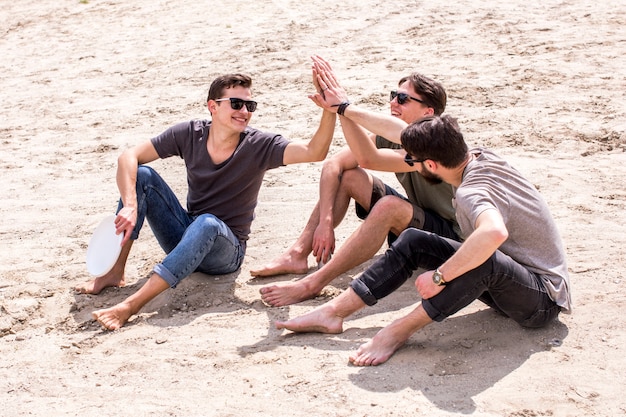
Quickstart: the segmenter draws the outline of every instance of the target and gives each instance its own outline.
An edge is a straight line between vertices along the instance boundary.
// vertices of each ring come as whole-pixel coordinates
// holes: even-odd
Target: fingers
[[[124,236],[120,244],[122,247],[130,240],[131,235],[130,231],[129,233],[124,232]]]
[[[319,84],[318,78],[318,74],[315,68],[315,66],[313,66],[312,69],[312,76],[313,84],[315,88],[318,93],[321,92],[321,88]]]
[[[313,67],[314,73],[316,73],[318,77],[318,82],[322,88],[327,87],[331,88],[339,85],[337,81],[333,71],[329,64],[324,60],[317,56],[312,57],[313,61]],[[320,80],[324,82],[326,85],[322,87]]]
[[[315,256],[316,262],[318,262],[327,263],[331,258],[334,252],[334,248],[331,248],[323,246],[318,249],[313,251],[313,255]]]
[[[312,55],[312,59],[316,65],[323,68],[328,71],[332,71],[332,67],[331,66],[328,62],[318,55],[314,55],[313,57]]]
[[[325,61],[316,63],[316,70],[318,74],[324,81],[328,87],[335,87],[339,86],[337,79],[333,70]]]
[[[318,84],[320,88],[320,94],[324,92],[329,89],[329,85],[327,81],[327,78],[320,74],[319,76],[318,74]]]
[[[325,264],[326,263],[331,259],[333,252],[333,250],[327,250],[329,251],[324,251],[323,254],[321,261]]]
[[[336,112],[338,104],[348,99],[345,92],[337,80],[330,64],[318,55],[311,56],[313,63],[312,65],[313,83],[318,94],[309,97],[315,104],[324,109],[332,112]]]
[[[318,83],[319,81],[321,87],[324,88],[331,88],[338,87],[339,85],[336,79],[332,73],[327,70],[318,70]]]

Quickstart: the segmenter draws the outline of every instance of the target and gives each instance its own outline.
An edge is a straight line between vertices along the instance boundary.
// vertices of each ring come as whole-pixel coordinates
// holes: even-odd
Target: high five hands
[[[308,96],[315,104],[324,109],[333,112],[337,112],[339,104],[348,100],[348,95],[338,81],[329,63],[318,55],[311,56],[313,63],[312,67],[313,73],[313,82],[317,92],[318,93]]]

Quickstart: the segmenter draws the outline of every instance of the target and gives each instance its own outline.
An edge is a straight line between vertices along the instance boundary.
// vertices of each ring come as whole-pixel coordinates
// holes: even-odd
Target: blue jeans
[[[196,271],[208,274],[227,274],[235,271],[241,266],[245,253],[245,248],[225,223],[211,214],[192,216],[182,207],[174,193],[164,180],[152,168],[145,166],[138,166],[136,186],[137,196],[137,222],[130,239],[136,240],[146,218],[161,247],[167,255],[153,270],[173,288],[184,278]],[[117,211],[124,207],[121,199]]]
[[[432,320],[441,321],[478,299],[525,327],[540,327],[547,324],[558,316],[560,308],[549,296],[540,277],[497,250],[485,263],[449,282],[440,293],[429,299],[422,300],[422,306]],[[417,229],[411,228],[405,230],[394,244],[359,277],[352,282],[351,286],[366,304],[372,305],[398,288],[419,268],[430,270],[437,268],[455,253],[462,243]]]

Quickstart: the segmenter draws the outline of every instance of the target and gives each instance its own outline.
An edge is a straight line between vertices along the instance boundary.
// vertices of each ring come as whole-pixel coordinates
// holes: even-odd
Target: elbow
[[[320,153],[312,155],[311,160],[311,162],[319,162],[325,160],[326,156],[327,156],[327,152],[323,152],[325,153]]]
[[[118,166],[120,166],[124,164],[128,157],[127,152],[128,154],[128,150],[126,150],[119,155],[117,159]]]
[[[358,158],[358,162],[361,167],[365,169],[376,169],[376,160],[371,158],[363,157],[365,158]]]
[[[508,230],[505,228],[494,228],[490,233],[490,234],[492,241],[496,242],[498,247],[501,245],[508,239],[509,235]]]
[[[325,170],[331,170],[336,169],[337,165],[338,166],[334,158],[331,157],[331,158],[325,160],[322,166],[322,169]]]
[[[327,176],[329,175],[334,177],[336,176],[340,176],[343,170],[342,166],[338,162],[335,157],[330,157],[332,158],[325,159],[322,166],[322,176]]]
[[[127,149],[120,154],[117,159],[118,167],[128,166],[134,164],[139,166],[139,162],[136,156],[133,154],[131,149]]]

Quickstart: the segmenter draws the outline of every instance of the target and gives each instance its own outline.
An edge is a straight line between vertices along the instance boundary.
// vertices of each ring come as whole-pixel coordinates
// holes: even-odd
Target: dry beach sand
[[[481,0],[445,2],[359,0],[351,2],[257,0],[253,2],[159,0],[140,2],[109,0],[44,0],[33,2],[0,0],[1,186],[0,271],[0,405],[4,416],[251,416],[613,416],[626,414],[626,322],[622,308],[626,308],[626,182],[626,5],[623,1],[551,0],[540,2]],[[476,303],[456,315],[417,334],[384,365],[365,369],[348,365],[347,355],[419,300],[411,281],[385,300],[348,320],[343,335],[296,335],[275,330],[271,322],[305,313],[341,291],[362,267],[341,276],[319,298],[286,308],[269,308],[260,301],[258,290],[265,283],[299,278],[295,274],[256,281],[249,273],[282,252],[297,237],[316,201],[321,163],[286,167],[267,173],[245,263],[239,272],[219,277],[196,274],[150,303],[142,313],[117,332],[104,331],[90,319],[92,310],[117,303],[139,287],[163,255],[147,226],[130,256],[126,288],[107,289],[99,296],[75,294],[71,288],[89,278],[84,259],[93,228],[116,206],[115,166],[120,150],[156,135],[175,122],[209,116],[203,104],[210,81],[219,74],[238,71],[252,75],[258,108],[251,125],[299,140],[309,140],[321,113],[307,97],[310,92],[310,55],[327,57],[355,102],[386,112],[388,92],[404,74],[417,70],[443,82],[449,94],[447,112],[458,117],[469,144],[492,147],[532,180],[549,202],[566,245],[573,288],[574,312],[545,329],[525,330]],[[185,182],[180,159],[153,163],[184,200]],[[337,231],[338,247],[359,223],[352,211]],[[346,144],[337,128],[331,154]],[[381,175],[398,187],[393,175]]]

